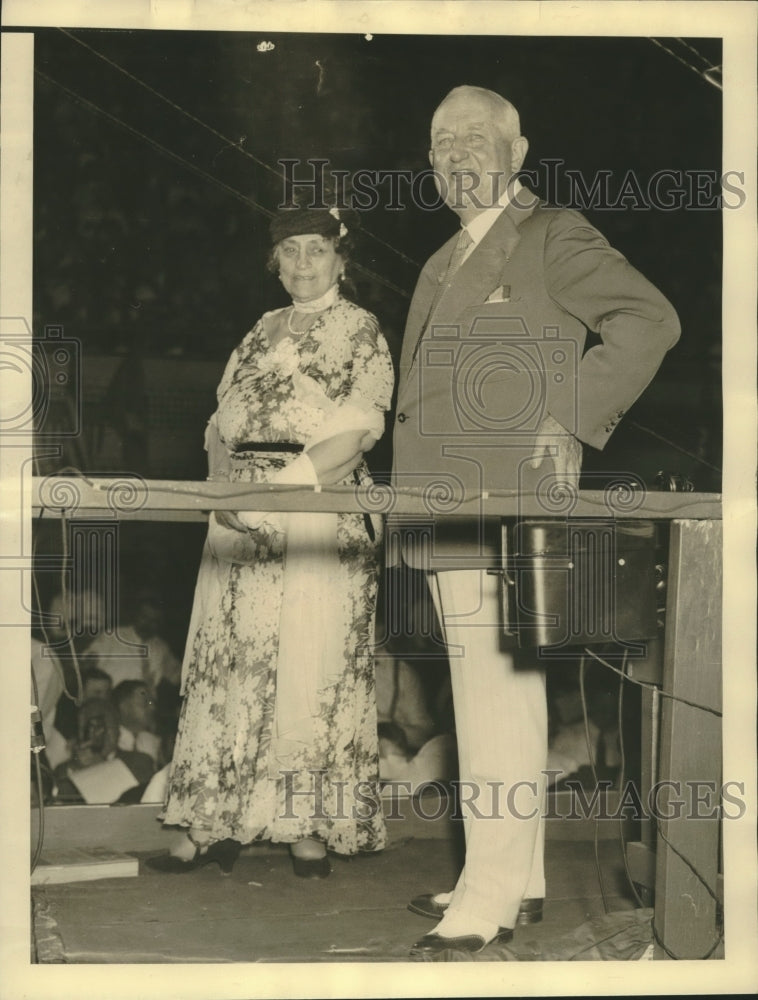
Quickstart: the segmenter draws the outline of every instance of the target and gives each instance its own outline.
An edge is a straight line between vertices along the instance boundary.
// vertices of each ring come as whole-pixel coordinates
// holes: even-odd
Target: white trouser
[[[534,658],[501,649],[502,619],[499,590],[501,577],[477,570],[452,570],[429,574],[429,584],[448,648],[459,758],[460,796],[466,843],[466,858],[449,907],[512,929],[522,898],[544,897],[544,802],[547,755],[547,713],[544,672]]]

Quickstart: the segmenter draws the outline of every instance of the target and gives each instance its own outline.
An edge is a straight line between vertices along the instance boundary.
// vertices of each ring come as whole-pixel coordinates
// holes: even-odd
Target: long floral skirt
[[[339,514],[337,535],[339,590],[343,601],[344,655],[338,681],[322,690],[310,752],[278,778],[269,775],[269,753],[274,715],[283,583],[284,535],[264,530],[249,533],[256,550],[251,564],[231,565],[216,609],[204,619],[191,639],[189,666],[163,821],[167,824],[201,828],[214,839],[232,838],[244,843],[262,839],[291,843],[310,836],[323,840],[329,849],[342,854],[379,850],[385,845],[386,835],[378,784],[378,760],[373,651],[379,541],[370,541],[361,515]],[[196,590],[196,601],[202,597],[205,581],[217,568],[206,544]],[[308,655],[308,635],[302,635],[303,663]],[[281,666],[298,671],[298,662]]]

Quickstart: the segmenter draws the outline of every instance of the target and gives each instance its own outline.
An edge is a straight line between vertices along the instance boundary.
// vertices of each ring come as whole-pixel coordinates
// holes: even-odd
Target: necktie
[[[444,278],[442,284],[443,286],[449,282],[462,263],[468,249],[473,241],[467,229],[462,227],[458,240],[451,256],[449,264]]]
[[[448,264],[447,270],[440,280],[424,324],[417,340],[412,359],[415,360],[421,340],[428,327],[431,318],[444,291],[461,265],[466,254],[473,241],[467,229],[462,228]]]

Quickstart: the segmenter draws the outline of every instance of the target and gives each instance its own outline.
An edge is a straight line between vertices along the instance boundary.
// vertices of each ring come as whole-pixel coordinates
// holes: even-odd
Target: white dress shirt
[[[493,225],[504,209],[519,193],[523,186],[517,177],[512,184],[508,184],[505,191],[500,195],[497,204],[484,210],[462,228],[466,229],[472,240],[464,257],[462,263],[467,259]]]

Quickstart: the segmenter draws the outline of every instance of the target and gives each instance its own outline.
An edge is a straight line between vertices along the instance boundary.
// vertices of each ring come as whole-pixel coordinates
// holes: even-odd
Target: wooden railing
[[[171,480],[145,480],[138,476],[104,477],[58,475],[33,479],[32,509],[35,516],[64,513],[68,516],[89,516],[98,511],[110,512],[126,519],[194,521],[204,519],[210,509],[257,511],[261,510],[331,512],[349,512],[419,516],[556,517],[721,520],[721,497],[717,494],[656,492],[633,488],[626,482],[600,490],[555,489],[551,492],[528,494],[512,491],[485,492],[460,499],[449,494],[444,484],[427,490],[397,488],[380,483],[367,487],[271,486],[267,484],[203,482]]]

